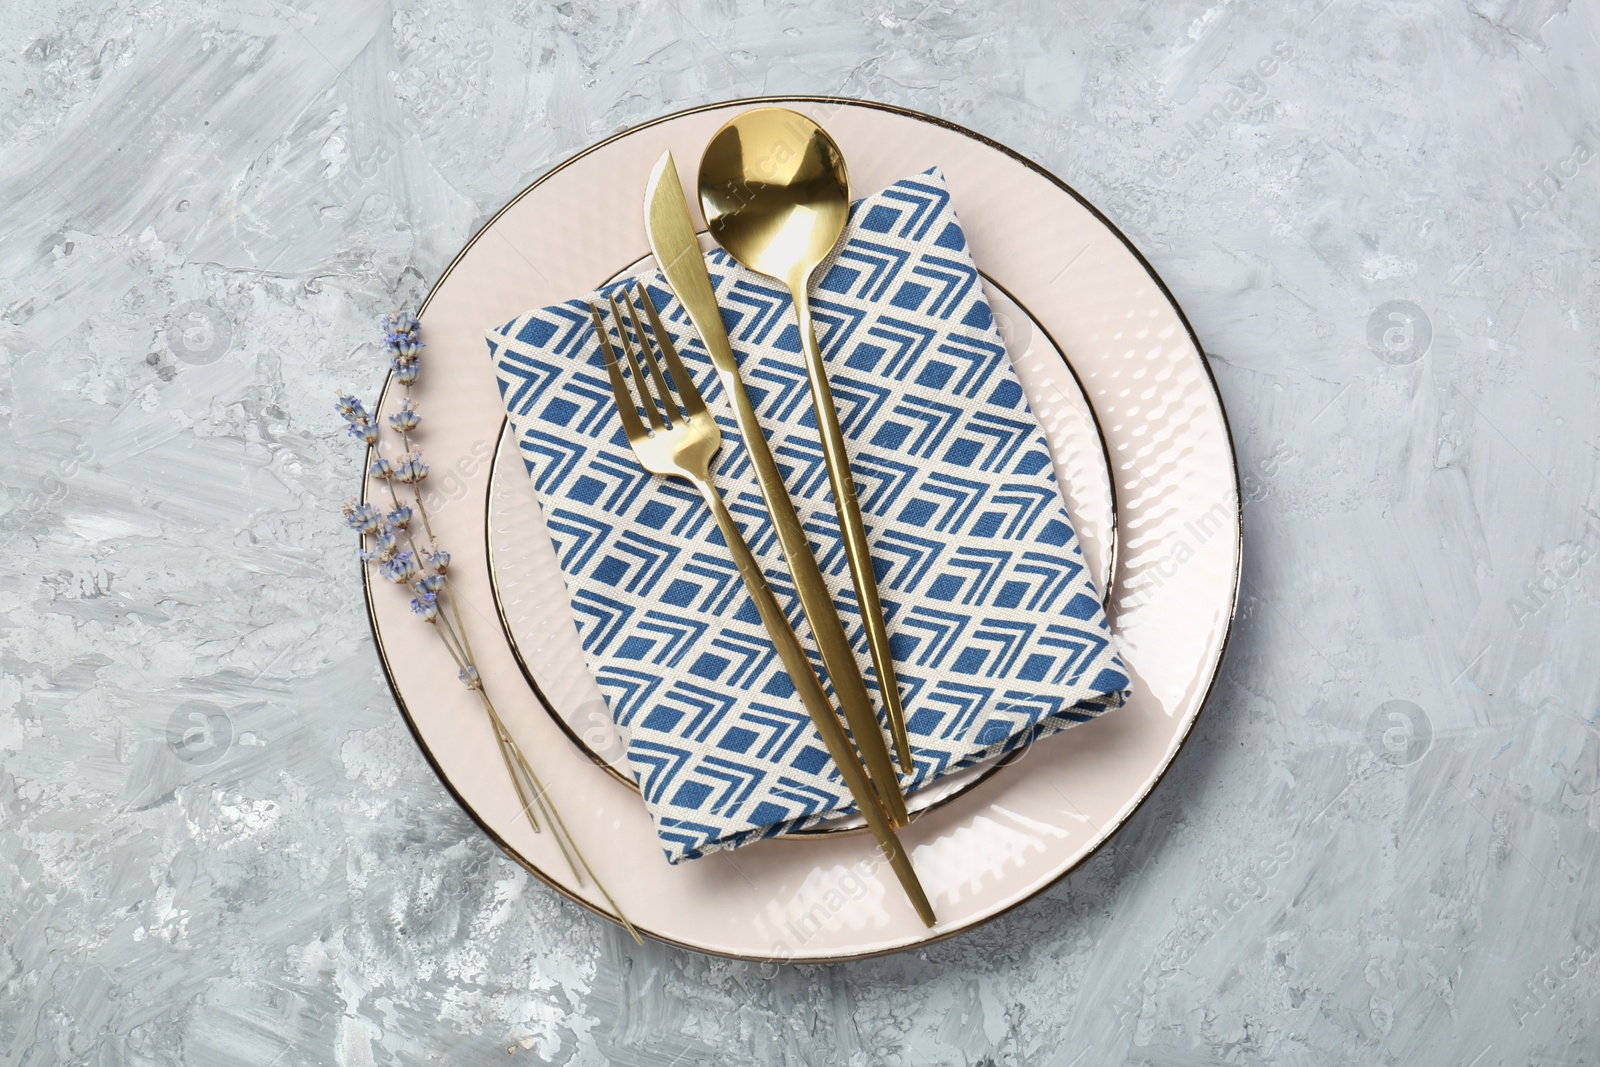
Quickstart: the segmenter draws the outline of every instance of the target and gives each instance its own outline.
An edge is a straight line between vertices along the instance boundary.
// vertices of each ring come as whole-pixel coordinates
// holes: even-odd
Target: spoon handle
[[[790,285],[819,433],[837,517],[875,671],[902,771],[909,773],[913,771],[913,759],[875,573],[851,473],[847,449],[814,330],[806,279]],[[852,731],[865,756],[872,739],[882,748],[881,728],[873,721],[870,739],[863,736],[867,725],[851,721]]]

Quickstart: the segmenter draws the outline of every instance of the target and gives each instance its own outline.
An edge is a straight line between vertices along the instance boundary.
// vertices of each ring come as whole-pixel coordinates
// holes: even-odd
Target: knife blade
[[[802,606],[850,731],[892,826],[907,826],[909,815],[879,719],[873,709],[860,666],[740,376],[672,155],[669,150],[657,161],[646,186],[645,227],[654,256],[704,344],[730,402]]]

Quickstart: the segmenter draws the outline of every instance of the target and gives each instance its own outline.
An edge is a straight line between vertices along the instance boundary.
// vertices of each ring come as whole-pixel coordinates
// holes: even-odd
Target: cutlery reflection
[[[643,468],[655,474],[682,477],[694,484],[711,510],[778,655],[884,855],[923,922],[931,928],[936,922],[932,907],[845,732],[805,652],[777,602],[743,536],[710,477],[710,465],[721,444],[721,431],[684,367],[647,291],[641,288],[623,296],[628,315],[626,322],[614,294],[610,298],[611,313],[624,355],[626,374],[596,305],[589,306],[625,434]],[[638,312],[641,303],[650,327],[648,334]],[[675,389],[669,389],[662,363]]]

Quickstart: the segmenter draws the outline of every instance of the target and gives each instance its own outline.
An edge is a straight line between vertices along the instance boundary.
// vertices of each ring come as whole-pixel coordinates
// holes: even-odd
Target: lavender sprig
[[[405,391],[398,407],[380,422],[356,396],[340,392],[335,405],[351,437],[363,441],[368,449],[367,476],[389,499],[388,511],[365,500],[350,499],[343,504],[344,521],[360,538],[360,558],[383,578],[411,592],[411,611],[435,629],[456,664],[460,681],[479,697],[495,731],[502,757],[532,830],[543,833],[535,808],[542,814],[580,885],[586,871],[624,927],[642,944],[642,939],[596,876],[576,844],[537,775],[510,734],[486,691],[448,575],[451,554],[438,545],[420,487],[430,471],[413,437],[423,421],[409,389],[420,377],[420,323],[415,316],[401,309],[380,320],[393,376]],[[383,456],[384,426],[400,439],[401,453],[393,459]],[[414,516],[422,521],[422,543],[417,542],[412,526]]]

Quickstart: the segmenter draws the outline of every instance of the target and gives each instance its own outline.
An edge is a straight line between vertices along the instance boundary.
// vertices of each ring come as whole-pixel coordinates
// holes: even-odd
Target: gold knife
[[[908,826],[909,815],[878,717],[873,709],[858,662],[740,376],[737,360],[731,348],[670,150],[659,159],[650,176],[645,196],[645,225],[650,244],[659,265],[702,340],[728,397],[807,619],[854,740],[892,826]]]

